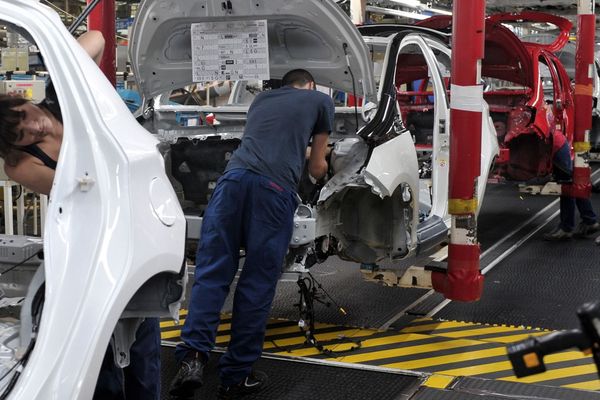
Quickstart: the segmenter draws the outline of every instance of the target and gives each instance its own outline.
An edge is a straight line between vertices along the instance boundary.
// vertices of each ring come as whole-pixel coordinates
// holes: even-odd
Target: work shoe
[[[575,237],[581,238],[586,237],[600,231],[600,223],[596,222],[592,224],[587,224],[583,222],[581,222],[573,235]]]
[[[568,232],[564,231],[560,228],[557,228],[557,229],[551,232],[544,235],[543,234],[543,239],[547,241],[563,241],[570,240],[573,236],[572,232]]]
[[[184,358],[175,377],[172,381],[168,392],[173,396],[181,398],[186,398],[193,397],[195,390],[203,386],[203,372],[205,363],[200,354],[194,351],[190,351]]]
[[[264,372],[258,371],[254,371],[242,381],[238,385],[227,386],[219,385],[217,399],[224,400],[237,399],[249,394],[255,393],[261,390],[266,386],[268,378]]]

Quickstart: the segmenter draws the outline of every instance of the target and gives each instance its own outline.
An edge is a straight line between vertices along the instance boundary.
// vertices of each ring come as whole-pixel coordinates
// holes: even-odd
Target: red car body
[[[523,12],[518,14],[498,14],[486,18],[485,54],[482,64],[482,79],[485,85],[484,97],[490,108],[490,114],[496,126],[500,155],[495,165],[496,173],[506,179],[524,181],[548,176],[552,173],[553,135],[556,131],[572,142],[574,129],[574,106],[573,95],[569,76],[555,53],[567,43],[572,23],[560,17],[538,12]],[[560,29],[560,33],[554,43],[544,44],[523,42],[509,29],[502,24],[509,22],[546,22],[555,25]],[[451,16],[436,16],[418,23],[418,25],[445,31],[451,31],[452,20]],[[542,83],[545,79],[547,86]]]

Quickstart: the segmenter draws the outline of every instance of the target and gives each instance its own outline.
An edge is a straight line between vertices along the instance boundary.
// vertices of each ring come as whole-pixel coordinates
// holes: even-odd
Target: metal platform
[[[323,354],[313,347],[303,345],[305,338],[297,325],[298,287],[292,282],[279,283],[264,348],[266,357],[294,357],[293,361],[282,359],[260,361],[260,368],[266,368],[275,387],[295,387],[299,392],[266,392],[256,399],[300,399],[303,385],[311,387],[311,397],[337,399],[338,390],[345,400],[357,398],[440,399],[571,399],[600,399],[600,381],[591,358],[576,351],[567,351],[546,357],[548,372],[522,379],[514,377],[506,356],[505,344],[525,337],[578,326],[575,310],[581,303],[597,298],[600,276],[597,272],[600,249],[590,238],[562,243],[543,242],[541,235],[558,225],[558,198],[553,196],[534,196],[520,193],[514,185],[489,185],[479,221],[479,239],[482,245],[481,267],[486,276],[484,294],[480,301],[470,304],[447,302],[439,295],[426,290],[389,287],[363,282],[358,266],[330,258],[325,264],[313,267],[312,272],[337,302],[349,312],[343,316],[334,308],[316,303],[317,328],[315,337],[328,349],[337,352],[348,350],[352,344],[337,344],[340,335],[361,342],[361,347],[346,353]],[[350,382],[368,382],[369,387],[378,386],[381,378],[387,383],[388,375],[401,386],[380,385],[390,389],[380,394],[345,391]],[[162,322],[163,338],[169,346],[178,340],[179,329],[170,322]],[[217,345],[224,347],[229,339],[229,326],[226,317],[220,328]],[[352,370],[352,378],[345,378],[338,368]],[[596,210],[600,211],[600,197],[594,194],[593,201]],[[165,363],[172,362],[169,349],[165,348]],[[371,375],[361,376],[365,367]],[[232,308],[228,300],[224,312]],[[309,364],[300,368],[301,360]],[[205,393],[211,399],[208,385]]]

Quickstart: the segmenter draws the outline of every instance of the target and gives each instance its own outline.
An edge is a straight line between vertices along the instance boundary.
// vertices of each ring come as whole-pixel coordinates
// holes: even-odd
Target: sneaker
[[[564,231],[560,228],[557,228],[557,229],[551,232],[544,235],[543,239],[547,241],[563,241],[570,240],[573,236],[572,232],[568,232]]]
[[[600,236],[598,236],[595,240],[595,244],[598,245],[600,245]]]
[[[587,224],[583,222],[581,222],[578,227],[573,236],[575,237],[582,238],[586,237],[600,231],[600,223],[596,222],[592,224]]]
[[[205,363],[199,353],[191,350],[185,357],[181,364],[179,369],[175,377],[172,381],[168,392],[173,396],[184,398],[193,397],[195,390],[203,386],[203,372]]]
[[[254,371],[242,381],[238,385],[229,386],[219,385],[217,399],[225,400],[236,399],[245,396],[245,395],[255,393],[262,390],[266,386],[267,380],[267,376],[264,372],[258,371]]]

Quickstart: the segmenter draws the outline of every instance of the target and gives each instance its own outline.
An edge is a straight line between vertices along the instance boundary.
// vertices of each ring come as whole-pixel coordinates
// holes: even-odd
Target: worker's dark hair
[[[307,71],[303,69],[295,69],[288,72],[283,76],[282,81],[282,86],[286,86],[290,85],[297,86],[303,86],[310,82],[314,82],[313,76]]]
[[[14,144],[18,139],[19,134],[16,129],[24,117],[24,112],[14,110],[14,108],[25,104],[29,101],[20,96],[0,95],[0,157],[4,159],[6,164],[13,166],[17,163],[19,154],[17,148]]]

